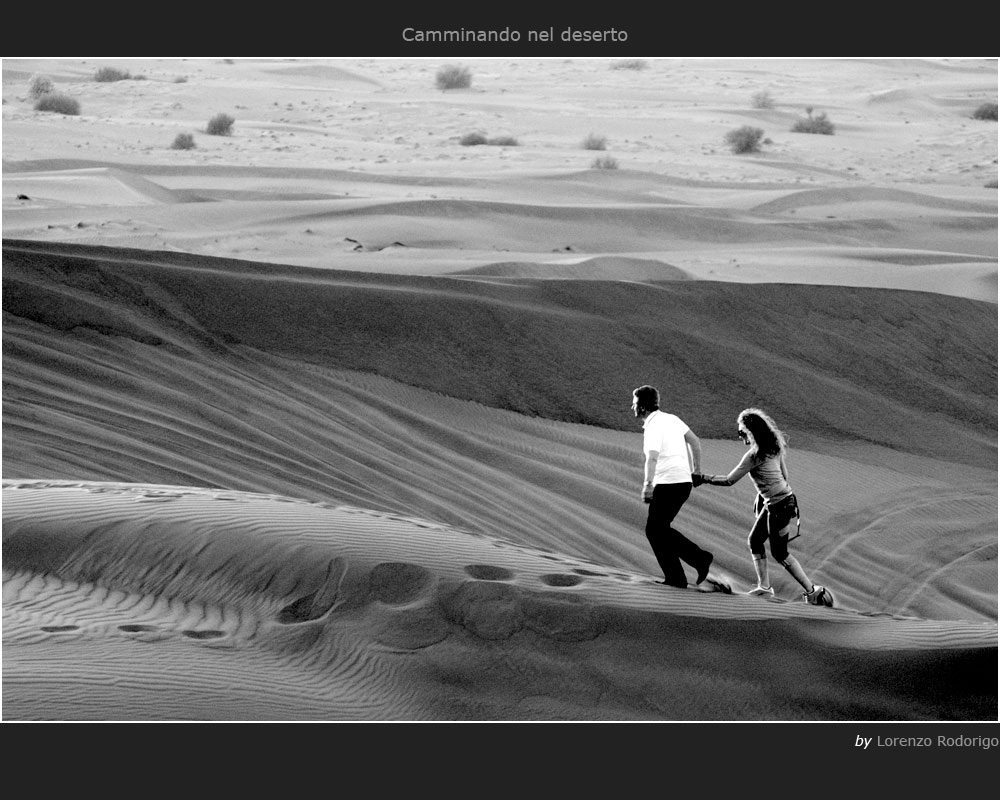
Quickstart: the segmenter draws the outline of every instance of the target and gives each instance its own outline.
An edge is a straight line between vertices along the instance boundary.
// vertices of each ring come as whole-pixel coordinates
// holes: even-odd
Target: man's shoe
[[[765,596],[774,597],[774,591],[772,587],[765,587],[758,585],[758,586],[748,591],[747,594],[753,596]]]
[[[713,555],[709,552],[707,562],[697,572],[696,585],[701,584],[707,576],[711,565],[714,559]]]

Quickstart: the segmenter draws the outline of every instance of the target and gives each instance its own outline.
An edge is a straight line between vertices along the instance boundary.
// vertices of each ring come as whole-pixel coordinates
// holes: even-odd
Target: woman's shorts
[[[799,515],[797,501],[794,494],[766,507],[762,514],[759,510],[760,506],[755,503],[755,509],[758,509],[758,517],[748,539],[751,552],[762,555],[764,541],[769,540],[772,556],[779,561],[783,561],[788,555],[788,543],[799,536],[797,520]],[[789,529],[794,518],[797,522],[793,531]]]

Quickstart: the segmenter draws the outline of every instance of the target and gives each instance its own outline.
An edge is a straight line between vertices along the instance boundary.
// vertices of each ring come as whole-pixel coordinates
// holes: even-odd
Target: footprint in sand
[[[216,630],[185,630],[181,632],[185,637],[196,639],[212,639],[222,637],[226,634],[222,631]]]
[[[347,562],[338,556],[330,561],[322,584],[319,589],[296,600],[282,608],[278,615],[278,622],[282,624],[297,624],[316,620],[326,615],[338,602],[341,583],[347,571]]]
[[[79,630],[79,626],[75,625],[63,625],[61,626],[42,626],[41,629],[43,632],[54,633],[61,633]]]
[[[370,598],[386,604],[399,605],[412,602],[427,594],[432,586],[434,578],[430,571],[418,565],[402,562],[386,562],[376,565],[368,575],[368,589]]]
[[[552,586],[559,586],[566,587],[580,584],[583,580],[582,576],[570,574],[548,574],[540,576],[541,581],[546,584]]]
[[[475,579],[493,581],[502,581],[511,580],[514,576],[513,572],[505,568],[489,565],[469,565],[465,567],[465,572]]]
[[[137,632],[150,632],[158,630],[156,626],[137,624],[127,624],[123,625],[119,625],[118,629],[124,632],[134,633]]]

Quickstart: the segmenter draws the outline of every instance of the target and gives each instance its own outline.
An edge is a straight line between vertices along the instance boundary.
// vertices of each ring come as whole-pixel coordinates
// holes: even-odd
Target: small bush
[[[998,187],[998,183],[997,179],[993,179],[992,181],[988,181],[984,186],[984,188],[997,189]]]
[[[592,150],[606,150],[607,138],[603,136],[591,133],[584,140],[582,144],[583,149]]]
[[[616,70],[628,69],[631,70],[642,70],[647,68],[648,64],[645,60],[639,59],[630,59],[616,62],[611,65],[611,69]]]
[[[618,163],[616,159],[610,156],[601,156],[592,161],[591,168],[596,169],[611,170],[618,169]]]
[[[460,139],[459,143],[464,146],[474,146],[487,144],[487,137],[480,133],[470,133],[465,135]]]
[[[94,80],[98,82],[113,82],[127,80],[131,77],[128,71],[113,67],[101,67],[95,72]]]
[[[186,76],[176,76],[173,82],[176,83],[186,83],[188,79],[187,78]]]
[[[984,103],[977,108],[973,114],[973,119],[984,120],[989,120],[998,121],[998,103]]]
[[[499,136],[495,137],[492,137],[487,140],[487,145],[500,146],[518,146],[519,144],[518,140],[514,137],[510,136]]]
[[[825,112],[821,112],[814,117],[811,108],[807,108],[807,118],[800,118],[792,126],[791,131],[796,132],[814,134],[832,135],[834,132],[834,127],[833,123],[829,121]]]
[[[225,113],[219,113],[212,117],[209,121],[206,128],[206,132],[211,135],[223,136],[230,135],[235,119],[231,116]]]
[[[193,135],[189,133],[178,133],[171,146],[171,149],[180,150],[188,150],[193,149],[196,147]]]
[[[449,65],[445,65],[439,69],[436,75],[436,84],[437,88],[443,91],[452,89],[469,88],[471,85],[471,74],[468,68],[463,66]]]
[[[733,153],[738,154],[760,151],[760,143],[764,133],[763,129],[750,126],[743,126],[739,128],[729,131],[725,136],[725,141],[730,147]]]
[[[751,100],[752,107],[756,109],[772,109],[774,106],[774,99],[768,91],[764,90],[755,93],[752,97]]]
[[[31,99],[37,99],[54,91],[54,85],[52,81],[49,77],[42,75],[34,75],[29,84],[29,95]]]
[[[46,94],[39,98],[34,107],[36,111],[51,112],[67,115],[79,115],[80,111],[80,104],[76,99],[64,94],[54,92]]]

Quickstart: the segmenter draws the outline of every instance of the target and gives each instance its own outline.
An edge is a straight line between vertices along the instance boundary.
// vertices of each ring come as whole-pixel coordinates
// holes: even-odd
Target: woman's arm
[[[748,473],[754,467],[756,463],[751,451],[747,451],[739,462],[726,476],[710,475],[703,475],[703,482],[713,485],[722,486],[732,486]]]

